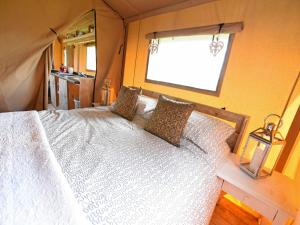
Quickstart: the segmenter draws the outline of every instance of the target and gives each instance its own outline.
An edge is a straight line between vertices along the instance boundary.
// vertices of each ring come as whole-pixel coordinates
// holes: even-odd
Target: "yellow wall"
[[[71,61],[76,72],[79,71],[89,75],[95,75],[96,73],[95,71],[87,70],[86,67],[86,56],[87,46],[84,44],[78,44],[80,45],[75,45],[68,48],[72,48],[73,52],[69,54],[69,57],[73,55],[73,59]],[[61,64],[63,64],[65,59],[64,58],[64,48],[58,40],[57,38],[53,43],[54,55],[54,68],[58,70],[59,70]]]
[[[129,26],[127,47],[124,76],[124,85],[133,85],[198,102],[218,107],[225,107],[231,111],[249,115],[251,118],[246,134],[262,125],[264,117],[271,113],[281,114],[293,83],[300,69],[299,63],[300,59],[300,0],[221,0],[195,7],[148,18],[130,23]],[[234,40],[220,96],[216,97],[179,89],[144,82],[146,67],[148,42],[145,38],[146,34],[151,32],[209,25],[213,24],[234,22],[243,21],[245,28],[241,33],[237,33]],[[285,135],[297,107],[289,107],[282,133]],[[292,101],[294,105],[300,104],[300,88],[297,88],[297,92],[293,97]],[[286,170],[287,175],[293,176],[291,172]],[[297,165],[292,165],[290,171]]]

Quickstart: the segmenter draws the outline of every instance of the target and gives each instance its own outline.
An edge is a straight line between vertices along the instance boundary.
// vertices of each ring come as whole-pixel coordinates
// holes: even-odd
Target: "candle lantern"
[[[110,96],[111,92],[110,94],[111,79],[107,78],[104,81],[104,86],[102,88],[101,101],[101,105],[105,106],[110,105]]]
[[[253,178],[259,178],[271,175],[276,165],[281,153],[285,143],[285,141],[281,134],[277,129],[282,126],[282,121],[281,117],[275,114],[270,114],[265,118],[264,122],[264,126],[253,131],[249,135],[240,158],[240,168],[249,175]],[[268,168],[265,165],[268,158],[269,154],[274,146],[279,146],[279,153],[275,161],[274,165]],[[275,118],[276,118],[276,122],[270,122]],[[254,152],[252,151],[254,147]]]

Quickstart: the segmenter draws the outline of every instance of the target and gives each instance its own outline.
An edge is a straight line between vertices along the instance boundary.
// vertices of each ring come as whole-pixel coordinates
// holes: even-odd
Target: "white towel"
[[[38,115],[34,110],[29,112],[0,113],[0,225],[80,225],[89,224],[85,216],[73,195],[73,193],[69,186],[53,153],[50,148],[45,132]]]

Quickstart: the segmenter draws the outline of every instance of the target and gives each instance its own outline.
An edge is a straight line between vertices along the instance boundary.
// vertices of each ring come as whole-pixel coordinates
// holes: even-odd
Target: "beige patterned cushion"
[[[138,98],[139,92],[140,94],[140,89],[130,88],[123,86],[122,86],[117,99],[111,111],[131,121],[134,117],[135,116],[136,106]]]
[[[159,137],[176,146],[180,146],[180,141],[181,135],[189,117],[194,108],[193,104],[171,100],[163,96],[160,96],[156,107],[151,117],[148,121],[145,126],[145,130]]]

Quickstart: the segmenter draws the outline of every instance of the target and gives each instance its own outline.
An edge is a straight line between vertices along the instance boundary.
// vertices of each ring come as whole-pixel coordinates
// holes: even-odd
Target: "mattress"
[[[186,148],[178,148],[155,136],[143,130],[143,120],[137,117],[130,122],[110,112],[107,107],[89,109],[82,109],[67,111],[41,111],[39,115],[46,132],[50,145],[75,196],[92,224],[129,225],[204,225],[208,224],[220,192],[221,182],[216,175],[216,165],[212,165],[206,158],[205,153],[195,153]],[[214,160],[214,164],[224,159],[219,156],[221,160]]]

